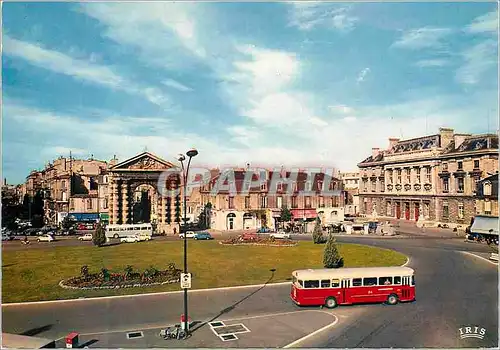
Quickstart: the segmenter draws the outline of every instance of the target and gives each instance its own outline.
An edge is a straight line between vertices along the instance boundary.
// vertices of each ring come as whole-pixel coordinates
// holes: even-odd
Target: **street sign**
[[[181,283],[181,288],[184,289],[190,289],[191,287],[191,273],[181,273],[181,277],[180,281]]]

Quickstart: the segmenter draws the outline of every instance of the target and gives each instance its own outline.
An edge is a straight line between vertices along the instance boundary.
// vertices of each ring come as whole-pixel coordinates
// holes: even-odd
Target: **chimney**
[[[440,142],[440,147],[442,148],[446,148],[454,139],[454,129],[448,128],[439,128]]]
[[[374,158],[380,153],[380,149],[378,148],[372,148],[372,158]]]
[[[400,140],[399,138],[389,138],[389,148],[387,149],[391,150]]]
[[[4,186],[7,186],[7,181],[5,177],[4,180]]]

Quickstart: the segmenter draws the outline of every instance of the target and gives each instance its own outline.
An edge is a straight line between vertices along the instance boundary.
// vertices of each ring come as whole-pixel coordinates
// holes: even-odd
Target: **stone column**
[[[110,205],[111,203],[110,210],[110,223],[113,224],[117,224],[118,222],[118,213],[119,209],[118,196],[118,183],[114,180],[111,185],[110,194],[111,192],[111,198]]]
[[[129,208],[128,182],[126,179],[122,184],[121,192],[122,194],[122,222],[123,224],[127,224],[128,222]]]

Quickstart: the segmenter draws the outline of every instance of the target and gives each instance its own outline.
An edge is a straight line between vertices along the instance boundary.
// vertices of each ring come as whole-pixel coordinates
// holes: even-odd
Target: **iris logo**
[[[465,327],[459,328],[460,338],[460,339],[473,338],[484,339],[484,337],[486,333],[486,329],[481,327],[475,326],[471,326],[469,327]]]

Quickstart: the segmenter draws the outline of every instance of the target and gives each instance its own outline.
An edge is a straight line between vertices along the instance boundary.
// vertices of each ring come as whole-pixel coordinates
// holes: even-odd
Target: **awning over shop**
[[[291,215],[292,213],[294,219],[313,219],[318,217],[318,215],[316,211],[316,209],[291,209]]]
[[[471,233],[483,234],[492,235],[499,235],[499,231],[498,227],[499,223],[499,217],[483,216],[477,216],[474,218],[474,222],[471,228]]]
[[[95,221],[99,220],[99,213],[69,213],[69,218],[73,220],[81,222],[90,221]]]
[[[100,220],[109,220],[109,214],[107,213],[100,213],[99,216]]]

